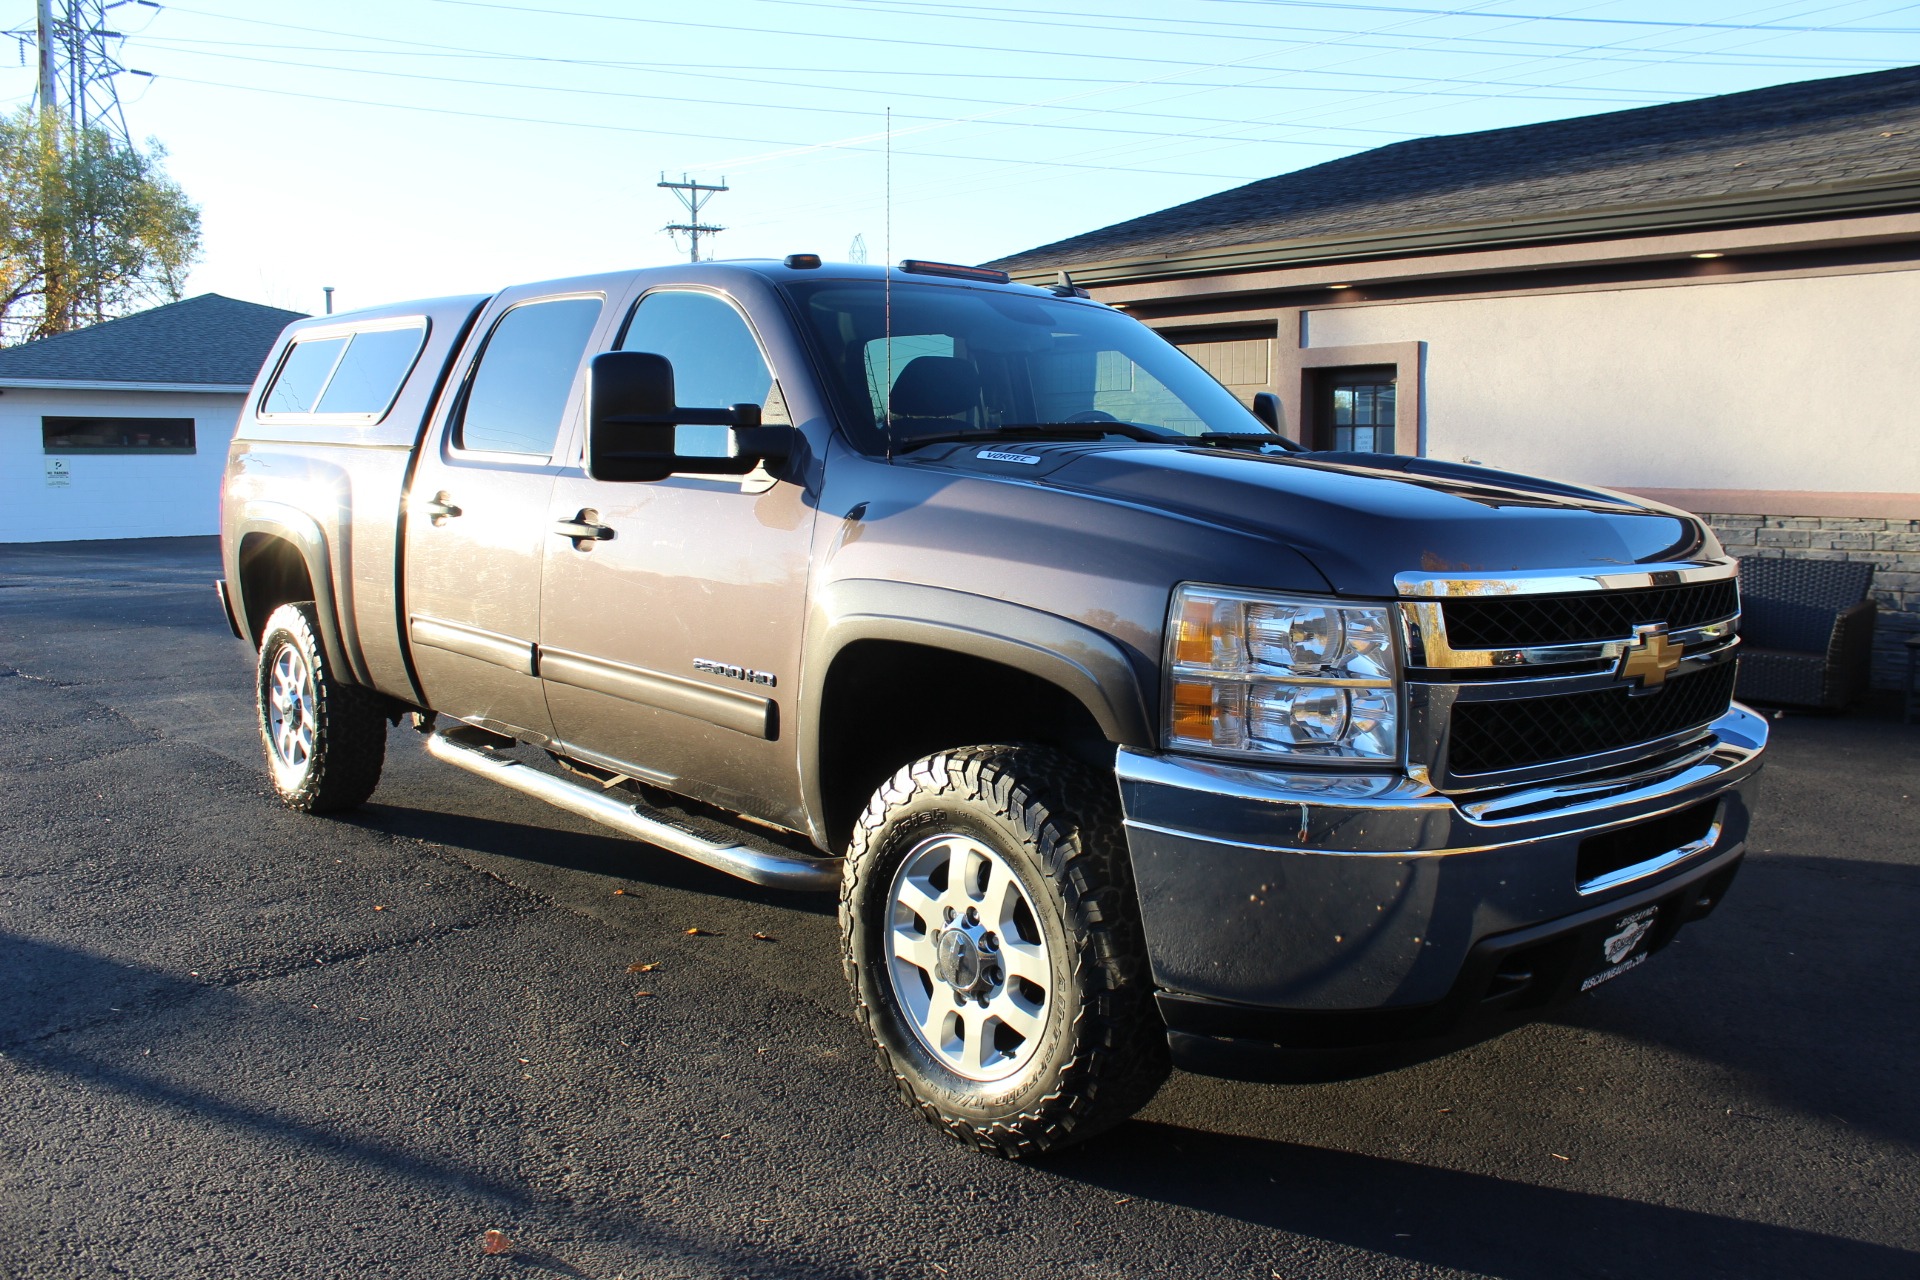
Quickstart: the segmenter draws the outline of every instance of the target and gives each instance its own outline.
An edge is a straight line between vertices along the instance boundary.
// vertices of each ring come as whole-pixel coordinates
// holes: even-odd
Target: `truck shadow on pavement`
[[[375,801],[334,819],[383,834],[417,839],[454,850],[536,864],[562,871],[607,877],[625,883],[686,891],[819,916],[831,916],[838,910],[835,894],[799,893],[762,887],[634,839],[488,818],[452,810],[426,810]]]
[[[1403,1260],[1515,1280],[1562,1280],[1566,1277],[1811,1277],[1911,1277],[1920,1273],[1920,1254],[1822,1234],[1622,1198],[1530,1184],[1387,1158],[1135,1120],[1094,1142],[1046,1162],[1049,1171],[1132,1198],[1155,1200]],[[1282,1259],[1274,1275],[1290,1275]]]
[[[1893,959],[1910,955],[1912,923],[1920,914],[1920,867],[1859,858],[1751,855],[1725,904],[1709,919],[1682,933],[1673,948],[1646,967],[1643,982],[1603,989],[1560,1010],[1551,1020],[1564,1027],[1646,1044],[1690,1060],[1734,1071],[1740,1111],[1773,1110],[1819,1119],[1830,1118],[1911,1147],[1920,1146],[1920,1097],[1912,1087],[1911,1064],[1920,1058],[1920,1025],[1903,1011],[1912,1008],[1911,967]],[[1752,1121],[1773,1121],[1778,1115],[1755,1115]]]
[[[420,1189],[447,1216],[453,1234],[472,1233],[474,1257],[479,1258],[479,1225],[495,1221],[520,1221],[531,1231],[564,1232],[695,1262],[700,1271],[732,1275],[773,1273],[816,1280],[865,1280],[867,1273],[823,1265],[792,1249],[759,1241],[694,1238],[651,1217],[622,1212],[619,1201],[591,1205],[508,1174],[490,1173],[444,1152],[419,1151],[352,1132],[355,1117],[307,1120],[282,1107],[241,1099],[249,1087],[274,1093],[284,1087],[277,1071],[249,1083],[247,1065],[231,1060],[219,1072],[195,1056],[223,1051],[208,1041],[293,1042],[296,1034],[271,1005],[247,1003],[228,987],[0,931],[0,1047],[0,1057],[22,1073],[102,1096],[126,1134],[128,1160],[56,1170],[37,1160],[23,1170],[62,1186],[79,1178],[101,1202],[147,1194],[140,1178],[166,1169],[198,1140],[247,1143],[255,1161],[281,1159],[323,1168],[329,1181],[393,1193],[395,1183]],[[511,1253],[488,1261],[497,1273],[583,1277],[590,1274],[554,1253],[516,1243]],[[132,1043],[148,1040],[165,1051],[149,1059],[131,1048],[122,1026],[141,1026]],[[138,1152],[155,1128],[186,1135]],[[179,1190],[200,1185],[203,1170],[183,1171]],[[169,1228],[176,1234],[193,1229],[190,1214]],[[70,1046],[105,1042],[93,1052]],[[153,1026],[178,1014],[173,1026]]]

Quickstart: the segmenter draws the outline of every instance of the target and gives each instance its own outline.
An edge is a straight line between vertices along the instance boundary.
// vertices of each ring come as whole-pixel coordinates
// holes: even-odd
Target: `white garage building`
[[[218,489],[228,447],[246,393],[280,330],[303,314],[210,294],[0,351],[0,543],[213,534],[219,528]]]

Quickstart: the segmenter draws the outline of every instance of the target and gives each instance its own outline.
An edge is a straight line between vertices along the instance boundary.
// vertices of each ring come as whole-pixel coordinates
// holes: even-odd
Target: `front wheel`
[[[383,767],[387,724],[381,697],[369,690],[342,682],[328,665],[320,640],[314,604],[300,603],[280,606],[268,617],[259,653],[256,690],[259,725],[271,780],[277,795],[290,809],[318,813],[353,808],[367,799],[377,784]]]
[[[1169,1071],[1164,1029],[1153,1008],[1138,913],[1112,784],[1084,766],[1048,749],[991,745],[938,753],[902,769],[877,792],[856,825],[843,884],[840,914],[847,974],[880,1060],[907,1101],[953,1138],[1011,1158],[1038,1154],[1084,1139],[1127,1118],[1152,1096]]]

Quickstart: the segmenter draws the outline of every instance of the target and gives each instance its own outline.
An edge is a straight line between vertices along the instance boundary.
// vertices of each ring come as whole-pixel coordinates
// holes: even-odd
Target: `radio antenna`
[[[886,354],[886,388],[884,403],[887,456],[891,462],[893,454],[893,424],[892,401],[894,378],[894,359],[891,335],[891,279],[893,268],[891,249],[891,110],[888,106],[885,114],[884,175],[883,292],[883,341]]]

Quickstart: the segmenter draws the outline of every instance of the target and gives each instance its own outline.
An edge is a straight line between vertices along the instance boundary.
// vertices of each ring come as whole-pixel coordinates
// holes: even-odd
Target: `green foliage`
[[[164,150],[151,139],[146,150],[121,144],[100,129],[76,130],[64,120],[29,108],[0,123],[0,333],[13,340],[39,339],[180,297],[188,271],[200,253],[200,212],[162,169]]]

